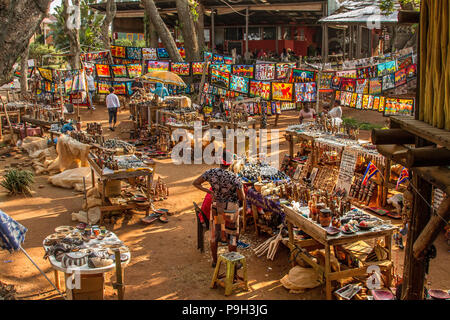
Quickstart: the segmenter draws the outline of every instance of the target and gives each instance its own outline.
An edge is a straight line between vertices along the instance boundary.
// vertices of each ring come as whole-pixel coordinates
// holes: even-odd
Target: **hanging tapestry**
[[[367,94],[369,91],[369,80],[367,79],[357,79],[356,82],[356,87],[355,91],[356,93],[360,93]]]
[[[233,59],[232,57],[224,56],[223,59],[225,64],[229,64],[229,65],[233,64]]]
[[[345,105],[346,93],[348,92],[344,91],[341,91],[340,96],[340,105],[344,106]]]
[[[66,78],[64,82],[65,93],[67,94],[71,93],[72,90],[73,78]]]
[[[233,66],[221,63],[219,64],[211,64],[210,67],[212,69],[216,69],[223,72],[231,73],[232,71],[232,67]]]
[[[380,100],[380,96],[374,96],[373,99],[373,110],[374,110],[378,111],[379,109]]]
[[[383,91],[388,90],[394,88],[395,88],[395,73],[391,73],[384,76],[383,75],[382,88]]]
[[[126,66],[129,78],[133,78],[140,77],[142,74],[142,65],[140,64],[130,64]]]
[[[369,95],[363,95],[363,98],[362,109],[368,109]]]
[[[97,77],[111,77],[109,65],[101,64],[97,64],[95,65]]]
[[[109,88],[111,87],[111,83],[102,81],[98,81],[97,84],[97,89],[99,94],[109,94]]]
[[[271,87],[271,83],[269,82],[255,80],[251,80],[250,82],[250,86],[249,95],[252,97],[260,97],[265,100],[269,100],[270,99]]]
[[[204,57],[204,61],[210,61],[212,60],[213,56],[212,52],[208,52],[206,50],[203,55]]]
[[[112,57],[121,58],[126,58],[126,47],[120,46],[111,46],[111,55]]]
[[[390,98],[386,98],[386,105],[384,110],[384,114],[385,116],[396,115],[411,115],[413,111],[414,107],[414,99],[404,99]]]
[[[195,75],[202,75],[203,73],[203,69],[205,65],[205,62],[192,62],[192,74]]]
[[[375,94],[373,95],[380,94],[381,94],[382,90],[382,81],[378,78],[372,78],[374,79],[370,79],[370,83],[369,88],[370,86],[369,93],[371,94]]]
[[[128,59],[141,60],[142,58],[142,48],[138,47],[126,47],[127,60]]]
[[[127,69],[125,65],[111,65],[111,68],[113,72],[114,78],[127,78]]]
[[[365,79],[370,78],[371,71],[371,67],[365,67],[363,68],[358,68],[357,71],[357,78],[363,78]]]
[[[407,67],[412,64],[412,56],[407,56],[398,59],[398,69],[402,69]]]
[[[373,100],[374,96],[373,95],[369,95],[368,97],[368,101],[367,108],[368,110],[372,110],[373,108]]]
[[[362,109],[363,99],[363,94],[357,94],[356,109]]]
[[[253,78],[254,72],[254,66],[252,65],[233,65],[232,68],[232,73],[238,76],[246,77],[249,78]]]
[[[378,64],[378,76],[383,76],[396,71],[396,62],[395,60],[387,62]]]
[[[157,52],[156,48],[142,48],[142,56],[143,60],[156,60],[158,59]]]
[[[416,77],[417,67],[417,65],[416,64],[412,64],[408,66],[406,70],[406,74],[407,80],[410,80]]]
[[[296,68],[293,68],[291,72],[291,74],[289,82],[313,82],[315,81],[316,73],[313,71],[304,70]]]
[[[171,71],[176,74],[182,76],[189,76],[190,74],[190,64],[187,62],[172,62],[171,65]]]
[[[170,63],[166,61],[148,61],[148,66],[147,64],[148,70],[147,72],[156,71],[169,71],[169,67]]]
[[[224,63],[224,57],[222,55],[214,54],[213,55],[212,62],[215,63]]]
[[[126,59],[117,58],[113,58],[113,64],[117,65],[124,64],[122,65],[132,64],[141,63],[141,61],[140,60]]]
[[[356,84],[356,79],[345,78],[341,78],[341,90],[344,91],[355,92]]]
[[[52,71],[51,69],[39,68],[38,69],[38,70],[42,78],[48,81],[52,82],[53,80]]]
[[[275,73],[276,71],[275,64],[256,64],[255,69],[255,79],[258,80],[274,80],[275,78]]]
[[[242,93],[247,94],[249,89],[249,78],[245,77],[238,76],[233,74],[232,76],[231,74],[230,86],[230,90],[233,90]]]
[[[385,104],[386,98],[384,96],[380,96],[379,108],[378,109],[379,112],[383,112],[384,114]]]
[[[113,82],[114,92],[117,95],[127,95],[127,88],[125,82]]]
[[[308,83],[295,83],[295,102],[315,102],[317,99],[317,91],[316,82],[310,82]]]
[[[272,98],[273,100],[284,101],[292,101],[293,95],[293,84],[291,83],[282,83],[272,82]]]
[[[296,65],[296,63],[277,63],[276,66],[276,79],[282,79],[286,78],[289,74],[290,68],[294,68]]]
[[[157,54],[159,59],[167,59],[169,58],[169,54],[167,50],[164,48],[157,48]]]
[[[406,75],[406,69],[401,69],[396,72],[395,73],[395,86],[397,87],[406,84],[407,80]]]
[[[332,79],[332,89],[336,90],[340,90],[341,84],[341,78],[336,76],[333,76]]]
[[[319,86],[319,90],[323,90],[323,91],[332,89],[332,83],[334,75],[334,73],[330,72],[325,72],[321,74],[320,79]]]
[[[335,101],[340,101],[340,99],[341,91],[337,90],[336,93],[335,97]]]
[[[228,89],[229,87],[230,78],[230,74],[226,72],[221,71],[217,69],[211,69],[211,83],[225,88]]]

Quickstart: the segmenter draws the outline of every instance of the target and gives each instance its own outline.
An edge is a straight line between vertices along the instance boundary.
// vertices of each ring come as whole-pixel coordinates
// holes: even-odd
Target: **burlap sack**
[[[315,270],[311,268],[303,268],[299,266],[296,266],[291,269],[287,275],[283,277],[280,281],[285,288],[291,290],[291,292],[301,292],[307,289],[311,289],[316,287],[320,285],[319,279],[317,274]]]

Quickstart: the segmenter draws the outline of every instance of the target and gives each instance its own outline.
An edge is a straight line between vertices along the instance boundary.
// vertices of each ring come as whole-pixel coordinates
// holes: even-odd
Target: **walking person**
[[[92,71],[89,69],[87,69],[86,73],[86,77],[88,89],[89,101],[90,109],[95,110],[93,99],[96,92],[96,89],[93,74],[92,76]]]
[[[228,243],[228,251],[237,251],[239,232],[239,201],[246,201],[242,184],[236,174],[228,170],[231,164],[231,155],[227,151],[223,151],[220,167],[218,168],[209,169],[194,181],[193,185],[200,190],[212,195],[212,202],[210,218],[210,247],[213,261],[211,266],[215,267],[218,259],[217,255],[218,245],[218,241],[224,240],[223,235]],[[207,181],[211,186],[212,190],[206,188],[201,185]]]
[[[110,94],[106,97],[106,103],[108,111],[109,117],[109,128],[111,131],[115,131],[115,127],[117,120],[117,112],[120,107],[120,102],[118,96],[113,92],[115,91],[113,87],[110,87],[109,90]]]

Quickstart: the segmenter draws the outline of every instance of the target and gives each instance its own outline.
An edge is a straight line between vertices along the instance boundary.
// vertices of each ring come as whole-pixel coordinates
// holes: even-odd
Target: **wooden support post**
[[[120,254],[120,250],[116,249],[118,250],[115,250],[115,254],[116,274],[116,284],[115,282],[114,287],[118,292],[118,300],[123,300],[124,298],[124,285],[123,281],[122,270]]]
[[[325,282],[326,298],[327,300],[331,300],[332,297],[331,292],[332,288],[331,287],[331,282],[330,275],[331,271],[330,262],[330,245],[326,244],[325,247]]]
[[[432,193],[432,185],[416,174],[413,175],[412,183],[420,194],[420,195],[414,190],[413,206],[412,213],[411,222],[409,226],[407,242],[405,250],[405,254],[402,289],[402,300],[423,300],[423,291],[425,279],[425,264],[421,261],[415,258],[413,252],[413,247],[414,243],[424,228],[430,218],[430,213],[431,209],[426,202],[431,203]],[[424,143],[421,138],[417,140],[416,147],[421,147]]]
[[[389,187],[389,181],[391,170],[391,161],[389,158],[385,158],[384,177],[382,184],[383,188],[382,195],[382,205],[383,207],[386,206],[388,193]]]

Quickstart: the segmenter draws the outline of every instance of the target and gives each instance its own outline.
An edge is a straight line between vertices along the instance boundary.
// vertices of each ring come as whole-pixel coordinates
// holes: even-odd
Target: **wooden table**
[[[103,224],[103,213],[113,211],[122,211],[140,208],[145,208],[147,216],[149,214],[150,206],[150,202],[147,203],[147,205],[141,205],[137,203],[129,203],[125,205],[108,205],[106,202],[105,190],[106,182],[109,181],[126,179],[145,176],[146,178],[147,193],[146,194],[148,201],[150,201],[150,191],[152,186],[155,168],[156,164],[155,163],[149,168],[141,168],[131,171],[123,170],[119,170],[112,173],[104,174],[102,169],[96,163],[91,155],[88,155],[88,161],[91,167],[92,181],[92,186],[95,187],[95,173],[99,178],[101,182],[101,188],[99,192],[101,196],[102,204],[100,208],[101,213],[100,224]]]
[[[249,119],[248,121],[242,122],[234,122],[219,120],[210,120],[209,123],[211,129],[213,129],[219,127],[219,126],[223,128],[224,127],[227,129],[232,129],[236,130],[237,129],[250,128],[256,129],[256,125],[257,121],[254,119]]]
[[[327,235],[326,230],[311,220],[298,213],[286,205],[282,205],[286,215],[286,221],[288,225],[289,237],[289,247],[291,251],[291,258],[293,258],[294,254],[310,265],[318,273],[320,281],[325,282],[326,298],[331,301],[332,295],[331,281],[361,275],[367,274],[367,267],[370,265],[378,265],[382,271],[386,271],[388,285],[391,281],[392,255],[391,251],[392,247],[391,241],[393,232],[396,228],[395,226],[386,230],[374,231],[360,231],[350,235],[346,235],[341,233],[335,236],[331,236]],[[384,237],[385,244],[388,254],[387,259],[375,262],[365,262],[363,267],[347,269],[348,270],[333,272],[331,271],[330,256],[331,246],[348,244],[363,240],[374,239]],[[325,248],[325,266],[321,266],[312,259],[308,251],[320,248]],[[294,240],[293,227],[296,226],[313,238],[312,239],[297,241]],[[301,250],[297,253],[295,252],[297,248]]]

